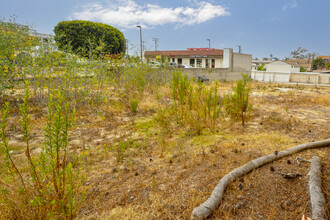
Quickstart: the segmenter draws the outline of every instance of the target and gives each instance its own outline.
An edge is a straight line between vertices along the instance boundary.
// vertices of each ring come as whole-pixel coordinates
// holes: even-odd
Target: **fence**
[[[309,72],[303,73],[287,73],[277,72],[257,71],[252,71],[251,74],[251,79],[258,81],[265,82],[269,82],[290,83],[301,83],[320,84],[330,84],[330,74],[314,73]]]

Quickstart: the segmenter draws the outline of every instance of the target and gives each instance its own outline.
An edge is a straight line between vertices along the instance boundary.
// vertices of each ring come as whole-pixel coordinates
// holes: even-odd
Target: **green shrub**
[[[241,120],[243,127],[248,117],[252,107],[252,105],[249,101],[249,97],[251,90],[249,82],[249,78],[248,75],[246,75],[242,74],[242,79],[238,81],[237,82],[233,89],[234,90],[231,94],[224,96],[224,100],[225,110],[228,115],[233,119],[237,120]]]
[[[137,111],[138,105],[138,101],[135,99],[134,99],[130,101],[131,105],[131,111],[134,113],[138,112]]]
[[[302,66],[300,66],[300,72],[306,72],[308,70]]]
[[[125,52],[125,39],[123,33],[117,29],[109,25],[87,21],[74,20],[72,21],[63,21],[57,24],[54,30],[55,34],[55,40],[59,49],[68,52],[73,52],[78,55],[89,58],[93,58],[94,57],[98,58],[106,54],[119,54]]]
[[[258,71],[266,71],[266,70],[265,66],[264,68],[265,64],[259,64],[259,66],[257,68]]]

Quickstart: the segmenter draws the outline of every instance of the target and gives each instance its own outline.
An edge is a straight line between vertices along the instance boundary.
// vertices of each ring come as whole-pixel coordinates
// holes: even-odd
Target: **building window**
[[[202,65],[202,59],[197,59],[196,65],[197,63],[196,67],[200,67],[201,69]]]
[[[175,58],[172,58],[172,62],[175,62]]]
[[[215,59],[212,59],[212,64],[211,62],[212,68],[215,68]]]
[[[178,64],[182,64],[182,58],[178,58]]]
[[[195,59],[190,59],[190,66],[195,67]]]
[[[208,68],[209,66],[209,59],[205,59],[205,67]]]

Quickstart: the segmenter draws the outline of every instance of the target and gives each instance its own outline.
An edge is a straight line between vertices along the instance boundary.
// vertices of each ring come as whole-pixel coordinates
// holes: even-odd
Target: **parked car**
[[[179,63],[178,68],[194,68],[192,66],[184,64],[180,64]]]
[[[175,67],[179,67],[178,66],[176,62],[169,62],[169,66],[172,67],[177,68]]]
[[[200,76],[197,77],[197,81],[200,82],[205,82],[210,80],[205,76],[200,75]]]
[[[161,66],[161,64],[160,63],[155,61],[151,61],[150,63],[149,61],[149,66],[152,68],[160,68]]]

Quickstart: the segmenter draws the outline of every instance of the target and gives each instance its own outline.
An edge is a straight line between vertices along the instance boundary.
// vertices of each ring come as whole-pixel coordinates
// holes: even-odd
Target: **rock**
[[[160,184],[158,187],[159,190],[164,191],[166,190],[166,188],[165,184]]]
[[[70,144],[74,146],[81,147],[83,146],[83,144],[82,140],[78,139],[73,139],[75,140],[70,141]]]
[[[105,139],[94,139],[92,142],[92,144],[97,145],[101,145],[104,140]]]

